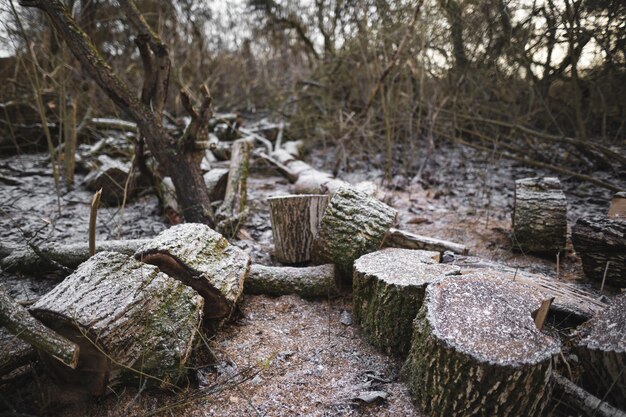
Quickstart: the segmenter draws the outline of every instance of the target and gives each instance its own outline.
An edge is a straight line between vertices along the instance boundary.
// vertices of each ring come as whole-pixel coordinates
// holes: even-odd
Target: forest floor
[[[239,317],[200,347],[191,371],[189,385],[178,393],[143,391],[140,387],[117,387],[100,400],[87,399],[54,386],[35,365],[23,376],[0,382],[0,414],[15,415],[98,416],[133,415],[246,416],[420,416],[399,378],[401,363],[376,351],[366,343],[359,328],[351,323],[351,297],[347,294],[336,299],[304,300],[296,296],[271,297],[245,296]],[[497,159],[464,147],[451,147],[435,151],[419,182],[398,175],[386,182],[382,171],[355,162],[353,171],[339,176],[348,182],[371,181],[381,186],[383,200],[399,211],[398,221],[402,229],[463,244],[469,247],[472,254],[530,271],[556,276],[556,260],[533,257],[512,251],[510,236],[514,183],[517,178],[552,175],[545,171],[529,169],[511,161]],[[50,169],[45,155],[24,155],[0,159],[0,178],[12,178],[17,182],[0,185],[0,241],[22,244],[36,233],[36,242],[68,243],[86,241],[91,193],[79,185],[72,191],[61,196],[59,211]],[[250,215],[233,243],[249,252],[254,263],[273,264],[271,224],[266,197],[290,193],[290,183],[261,161],[255,159],[248,183]],[[156,197],[145,195],[131,201],[123,208],[100,208],[97,226],[98,240],[150,237],[168,227],[158,215]],[[582,214],[606,213],[612,193],[569,178],[561,178],[568,201],[568,219],[570,226]],[[18,301],[28,302],[48,291],[56,282],[45,277],[29,278],[3,273],[0,281]],[[584,283],[580,261],[568,245],[567,255],[561,256],[559,278]],[[311,152],[307,161],[321,170],[330,165],[328,152]],[[625,178],[610,178],[614,182],[626,185]],[[600,172],[593,174],[606,180],[610,174]]]

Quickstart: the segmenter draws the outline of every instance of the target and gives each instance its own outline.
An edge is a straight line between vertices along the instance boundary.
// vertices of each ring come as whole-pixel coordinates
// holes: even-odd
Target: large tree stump
[[[310,261],[314,237],[317,233],[322,216],[328,204],[329,199],[328,195],[288,195],[268,198],[271,216],[273,237],[275,246],[275,256],[278,261],[284,264],[296,264]]]
[[[616,297],[611,305],[602,312],[579,328],[582,337],[577,346],[576,351],[583,369],[583,386],[595,395],[608,401],[617,407],[626,410],[626,293]]]
[[[585,275],[590,279],[601,283],[606,275],[606,283],[618,287],[626,287],[626,220],[611,219],[601,215],[580,217],[572,229],[572,239],[575,250],[581,258]]]
[[[550,396],[551,387],[549,383],[552,357],[560,352],[560,342],[538,331],[530,315],[541,305],[542,297],[532,289],[507,280],[501,280],[479,274],[458,277],[450,277],[428,286],[423,305],[414,322],[412,346],[403,370],[413,397],[420,409],[430,416],[540,416]]]
[[[388,354],[405,357],[410,348],[412,332],[412,323],[422,304],[427,286],[448,275],[459,274],[460,270],[457,266],[439,264],[439,252],[433,252],[416,250],[387,248],[361,257],[354,262],[353,285],[353,316],[355,323],[360,324],[366,337],[372,345]]]
[[[293,294],[297,294],[305,298],[317,298],[335,296],[339,294],[335,279],[335,266],[331,264],[307,267],[275,267],[259,265],[252,265],[248,276],[245,281],[244,292],[251,294],[263,294],[275,296]]]
[[[549,254],[556,253],[565,247],[567,228],[567,203],[559,179],[553,177],[531,178],[516,180],[513,220],[513,249],[529,252]]]
[[[48,355],[42,355],[43,360],[55,378],[80,390],[96,395],[103,394],[108,383],[143,378],[162,385],[175,382],[186,373],[184,366],[190,354],[201,318],[203,300],[194,290],[158,271],[156,267],[143,264],[126,255],[110,252],[103,252],[95,255],[51,291],[38,300],[31,308],[31,313],[47,326],[80,346],[80,358],[75,370],[57,365],[57,361],[51,361]]]
[[[386,233],[393,224],[397,214],[396,210],[381,202],[357,190],[343,187],[335,192],[322,218],[317,236],[314,240],[313,247],[313,260],[318,263],[332,263],[336,264],[340,273],[351,278],[353,262],[361,256],[380,248]]]
[[[207,226],[202,224],[187,223],[174,226],[160,234],[137,251],[135,257],[144,262],[157,266],[164,272],[196,290],[205,299],[204,310],[205,319],[219,321],[230,317],[243,290],[243,284],[249,268],[250,258],[243,250],[229,244],[224,237]]]

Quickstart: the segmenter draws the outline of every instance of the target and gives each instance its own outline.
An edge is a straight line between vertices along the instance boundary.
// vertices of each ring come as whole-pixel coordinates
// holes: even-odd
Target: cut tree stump
[[[269,202],[276,259],[283,264],[297,264],[311,261],[313,240],[318,231],[321,219],[329,201],[329,197],[325,195],[290,195],[267,198]]]
[[[614,298],[612,304],[602,312],[579,328],[581,339],[575,350],[583,369],[583,386],[589,391],[600,398],[604,398],[616,407],[626,411],[626,293]]]
[[[556,254],[565,247],[567,228],[567,202],[559,180],[553,177],[531,178],[516,180],[513,220],[513,249],[528,252],[547,254]]]
[[[102,194],[101,198],[102,202],[108,205],[119,205],[123,202],[124,198],[126,184],[128,181],[128,187],[126,190],[126,197],[128,198],[133,195],[136,187],[136,179],[134,175],[129,179],[129,175],[131,175],[131,164],[118,161],[106,155],[101,155],[97,157],[98,162],[98,166],[87,175],[84,180],[87,189],[94,191],[102,189]]]
[[[600,215],[580,217],[572,229],[572,239],[576,253],[581,257],[584,272],[586,277],[597,282],[603,282],[606,273],[606,283],[616,287],[626,287],[626,221],[610,218]]]
[[[367,339],[372,345],[388,354],[403,357],[408,353],[411,343],[412,323],[422,304],[427,286],[446,276],[460,274],[460,269],[455,266],[438,263],[440,257],[439,252],[403,249],[388,248],[364,255],[355,261],[353,277],[353,318],[356,324],[360,324]]]
[[[542,303],[542,295],[529,288],[510,281],[495,279],[478,273],[462,277],[449,277],[427,287],[425,300],[414,322],[412,346],[402,372],[408,382],[412,397],[423,411],[430,416],[499,416],[540,416],[550,397],[551,387],[552,357],[560,352],[560,342],[538,331],[531,315]]]
[[[50,360],[48,355],[42,355],[42,359],[54,378],[78,390],[96,395],[104,394],[108,383],[115,383],[129,380],[146,379],[161,386],[177,382],[186,372],[184,366],[190,354],[202,314],[203,300],[195,291],[162,273],[154,266],[143,264],[126,255],[110,252],[101,252],[92,257],[56,287],[37,301],[29,311],[47,326],[80,346],[80,358],[75,370],[57,365],[57,361]]]
[[[273,267],[253,264],[250,269],[250,273],[246,279],[244,287],[244,291],[249,294],[263,294],[275,296],[293,294],[297,294],[304,298],[313,298],[332,297],[339,294],[335,279],[335,266],[330,264],[308,267]]]
[[[337,265],[339,273],[346,277],[352,277],[352,263],[361,256],[380,248],[386,233],[396,220],[397,211],[387,205],[352,188],[339,188],[332,197],[321,221],[318,233],[313,244],[313,260],[317,263],[333,263]]]
[[[610,207],[608,213],[608,217],[612,219],[626,220],[626,192],[618,192],[613,196]]]
[[[243,290],[243,284],[249,268],[250,258],[243,250],[229,244],[224,237],[207,226],[202,224],[187,223],[174,226],[161,233],[137,251],[135,255],[136,259],[159,267],[163,272],[196,290],[205,299],[204,308],[204,318],[219,323],[223,319],[229,318]]]

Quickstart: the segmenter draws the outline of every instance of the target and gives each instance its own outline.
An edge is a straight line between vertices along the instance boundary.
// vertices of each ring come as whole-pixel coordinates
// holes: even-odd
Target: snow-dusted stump
[[[163,272],[196,290],[205,299],[204,310],[204,318],[220,320],[230,317],[243,290],[243,284],[249,268],[250,260],[249,256],[242,250],[229,244],[224,237],[207,226],[202,224],[187,223],[174,226],[160,234],[137,251],[135,257],[139,260],[159,267]]]
[[[156,384],[175,383],[186,372],[184,366],[189,356],[202,315],[203,299],[192,289],[160,272],[154,266],[143,264],[126,255],[110,252],[101,252],[92,257],[56,287],[37,301],[31,308],[30,312],[47,326],[80,346],[80,355],[77,367],[73,370],[42,354],[42,359],[55,378],[80,390],[96,395],[103,394],[108,383],[145,378]]]
[[[307,262],[311,260],[311,254],[314,237],[317,233],[322,216],[330,198],[326,195],[288,195],[268,198],[271,216],[273,237],[275,246],[275,256],[278,261],[284,264],[294,264]]]
[[[545,253],[557,253],[566,246],[567,220],[566,216],[567,204],[559,179],[552,177],[544,178],[529,178],[516,180],[513,220],[513,249],[526,252]]]
[[[397,211],[380,201],[352,188],[339,188],[332,197],[328,206],[322,218],[318,233],[313,244],[313,260],[317,263],[333,263],[337,265],[339,273],[351,278],[353,262],[361,256],[365,254],[379,249],[387,232],[395,220]]]
[[[576,352],[584,369],[583,375],[583,386],[592,393],[600,398],[604,398],[615,406],[626,411],[626,293],[616,297],[611,305],[595,317],[580,327],[582,337],[576,348]]]
[[[425,300],[414,322],[412,346],[402,372],[409,385],[412,397],[423,412],[431,416],[500,416],[540,416],[550,396],[551,359],[560,352],[560,342],[538,331],[530,315],[541,305],[542,297],[532,289],[506,280],[496,279],[478,273],[461,277],[449,277],[427,287]]]
[[[314,298],[334,296],[339,293],[335,280],[335,266],[330,264],[308,267],[273,267],[253,264],[250,269],[250,272],[245,282],[244,291],[249,294],[263,294],[277,296],[291,294],[297,294],[305,298]]]
[[[411,343],[413,321],[422,304],[426,288],[429,284],[449,275],[458,274],[460,270],[457,266],[439,264],[439,252],[433,252],[417,250],[388,248],[365,255],[355,261],[353,276],[353,316],[355,323],[360,324],[369,342],[377,348],[388,354],[404,356],[408,353]]]
[[[585,275],[590,279],[602,283],[606,271],[606,283],[618,287],[626,287],[626,220],[612,219],[602,215],[580,217],[572,229],[572,239],[575,250],[581,258]]]

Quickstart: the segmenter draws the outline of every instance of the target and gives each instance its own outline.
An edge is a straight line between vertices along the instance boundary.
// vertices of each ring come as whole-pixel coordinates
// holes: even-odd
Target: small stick
[[[559,279],[560,271],[560,251],[558,251],[556,257],[556,277],[557,281]]]
[[[535,317],[535,324],[539,331],[541,331],[543,327],[549,311],[550,306],[555,298],[553,297],[543,300],[539,308],[536,312]]]
[[[515,270],[515,271],[512,281],[514,282],[516,278],[519,267],[518,265]]]
[[[102,187],[94,195],[91,202],[91,207],[88,233],[89,239],[89,255],[92,256],[95,254],[96,244],[96,231],[95,233],[96,225],[96,221],[98,208],[102,192]]]
[[[600,293],[602,293],[604,287],[607,274],[610,262],[611,261],[607,261],[604,272],[603,276],[602,285],[601,283]]]

